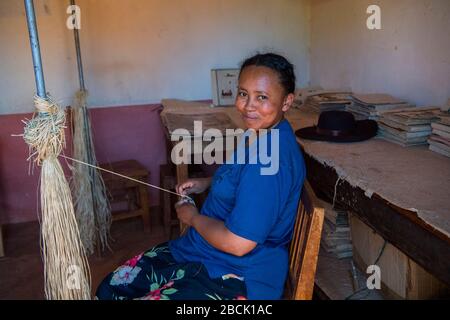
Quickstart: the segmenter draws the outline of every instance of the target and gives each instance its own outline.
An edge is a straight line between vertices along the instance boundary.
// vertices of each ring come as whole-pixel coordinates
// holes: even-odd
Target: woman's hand
[[[175,207],[177,214],[178,219],[183,223],[189,226],[192,226],[194,217],[198,215],[199,215],[198,209],[194,206],[188,203],[184,203],[180,205],[176,205]]]
[[[203,192],[210,186],[211,182],[211,178],[198,178],[194,179],[189,179],[181,184],[177,184],[175,188],[176,192],[183,195],[188,195],[194,193],[198,194]]]
[[[255,248],[257,243],[251,240],[238,236],[226,228],[223,221],[200,214],[195,206],[182,200],[175,204],[178,219],[187,226],[195,228],[206,241],[214,247],[224,252],[238,256],[243,256]]]

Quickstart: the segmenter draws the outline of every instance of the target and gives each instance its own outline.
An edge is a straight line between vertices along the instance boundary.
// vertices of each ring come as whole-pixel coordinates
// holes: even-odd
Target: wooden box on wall
[[[449,287],[426,271],[398,249],[388,242],[377,264],[380,268],[381,272],[381,289],[388,297],[400,299],[432,299],[448,297],[450,293]],[[358,268],[365,272],[368,266],[373,264],[379,254],[385,240],[372,229],[358,218],[355,214],[350,214],[350,219],[353,247],[353,259]]]

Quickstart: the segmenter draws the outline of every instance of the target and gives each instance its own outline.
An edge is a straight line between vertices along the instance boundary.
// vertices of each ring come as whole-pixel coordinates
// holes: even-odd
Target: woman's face
[[[271,127],[281,120],[284,112],[288,110],[292,104],[294,97],[292,93],[287,95],[279,80],[278,74],[270,68],[259,66],[249,66],[242,70],[239,80],[238,90],[235,104],[242,117],[247,128],[257,130]]]

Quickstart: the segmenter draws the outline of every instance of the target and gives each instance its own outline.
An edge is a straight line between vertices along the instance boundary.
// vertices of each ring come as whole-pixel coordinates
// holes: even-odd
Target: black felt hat
[[[376,135],[378,127],[377,122],[373,120],[364,120],[356,121],[352,113],[345,111],[325,111],[320,114],[318,122],[316,126],[308,127],[300,129],[295,132],[296,136],[306,139],[336,142],[355,142],[369,139]]]

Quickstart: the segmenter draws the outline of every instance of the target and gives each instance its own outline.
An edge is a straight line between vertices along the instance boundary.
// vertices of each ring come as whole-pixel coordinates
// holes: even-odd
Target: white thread
[[[141,181],[121,174],[112,171],[96,166],[92,165],[76,159],[60,154],[60,156],[75,162],[83,164],[91,167],[97,169],[110,173],[135,182],[154,188],[173,194],[177,195],[183,198],[187,198],[191,200],[193,199],[189,197],[190,196],[180,194],[160,187]]]

